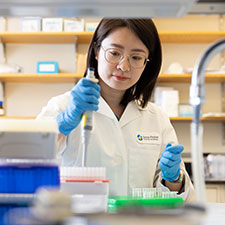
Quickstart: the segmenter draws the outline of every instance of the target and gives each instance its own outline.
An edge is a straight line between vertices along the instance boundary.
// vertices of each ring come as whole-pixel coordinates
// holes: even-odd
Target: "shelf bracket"
[[[2,38],[0,35],[0,63],[6,64],[4,63],[6,63],[5,50],[5,44],[2,40]]]

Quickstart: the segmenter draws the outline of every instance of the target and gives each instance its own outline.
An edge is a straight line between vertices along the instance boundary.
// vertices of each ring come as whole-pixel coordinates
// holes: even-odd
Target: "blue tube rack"
[[[16,166],[0,166],[0,193],[34,193],[39,187],[44,186],[59,186],[59,174],[58,167],[54,166],[37,166],[33,165],[26,168],[20,168]]]
[[[0,221],[0,225],[5,224],[3,220],[5,216],[10,210],[21,207],[28,207],[31,203],[31,197],[29,195],[33,196],[38,188],[43,187],[49,187],[60,188],[60,181],[59,168],[57,164],[52,160],[42,160],[4,159],[0,159]]]
[[[59,187],[60,183],[59,172],[58,166],[54,165],[29,164],[27,163],[25,164],[16,164],[0,165],[0,193],[34,193],[39,187],[44,186],[48,186]]]

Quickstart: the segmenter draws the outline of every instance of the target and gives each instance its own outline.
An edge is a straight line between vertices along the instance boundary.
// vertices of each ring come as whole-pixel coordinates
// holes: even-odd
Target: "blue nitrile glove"
[[[161,175],[164,180],[171,181],[175,180],[180,174],[180,173],[181,153],[184,149],[183,145],[176,145],[172,146],[169,142],[165,148],[161,155],[161,157],[158,165],[161,170]]]
[[[100,86],[97,84],[91,81],[86,78],[83,78],[79,80],[79,81],[73,88],[71,91],[67,106],[64,112],[62,112],[58,114],[56,119],[58,124],[58,128],[60,132],[66,136],[75,128],[77,127],[80,122],[82,118],[82,114],[86,111],[97,111],[98,109],[98,103],[99,103],[98,99],[100,96]]]

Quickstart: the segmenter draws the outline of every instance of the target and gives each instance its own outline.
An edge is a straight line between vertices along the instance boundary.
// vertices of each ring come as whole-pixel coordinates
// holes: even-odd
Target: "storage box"
[[[192,117],[194,114],[193,106],[189,104],[179,104],[179,116],[184,117]]]
[[[83,32],[84,30],[84,20],[72,19],[64,19],[64,31],[67,32]]]
[[[166,91],[162,91],[161,101],[161,105],[162,109],[166,112],[169,117],[176,117],[178,116],[178,112],[179,96],[179,92],[176,90],[164,90]]]
[[[109,187],[109,181],[106,177],[106,172],[104,167],[61,167],[60,170],[61,190],[71,195],[72,203],[72,211],[75,213],[93,213],[106,212],[107,210],[108,199]]]
[[[41,17],[24,17],[23,19],[22,17],[21,24],[21,31],[26,32],[40,32],[41,30]]]
[[[87,22],[85,26],[85,31],[95,31],[95,30],[97,27],[99,23],[95,22]]]
[[[58,62],[54,61],[41,61],[37,62],[37,73],[58,73]]]
[[[42,31],[45,32],[62,32],[63,30],[63,19],[61,18],[43,18],[42,21]]]
[[[72,199],[72,211],[75,213],[95,213],[106,212],[108,207],[108,198],[109,186],[109,182],[103,182],[99,181],[93,182],[86,181],[82,181],[80,182],[61,182],[60,186],[62,191],[63,191],[70,194]]]

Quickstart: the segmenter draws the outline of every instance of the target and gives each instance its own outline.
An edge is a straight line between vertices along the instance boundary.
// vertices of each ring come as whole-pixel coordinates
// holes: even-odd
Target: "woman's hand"
[[[184,149],[183,145],[176,145],[172,146],[171,144],[167,144],[166,148],[164,150],[161,155],[161,157],[159,163],[159,167],[161,170],[161,175],[164,180],[169,181],[171,182],[175,180],[179,177],[180,173],[181,154],[181,153]]]
[[[58,114],[56,119],[58,124],[58,128],[60,132],[66,136],[75,128],[77,127],[80,122],[82,118],[83,113],[86,111],[97,111],[98,109],[98,105],[99,101],[98,100],[100,96],[100,86],[97,84],[91,81],[86,78],[83,78],[79,80],[79,81],[73,88],[70,95],[67,106],[64,112],[62,112]]]

